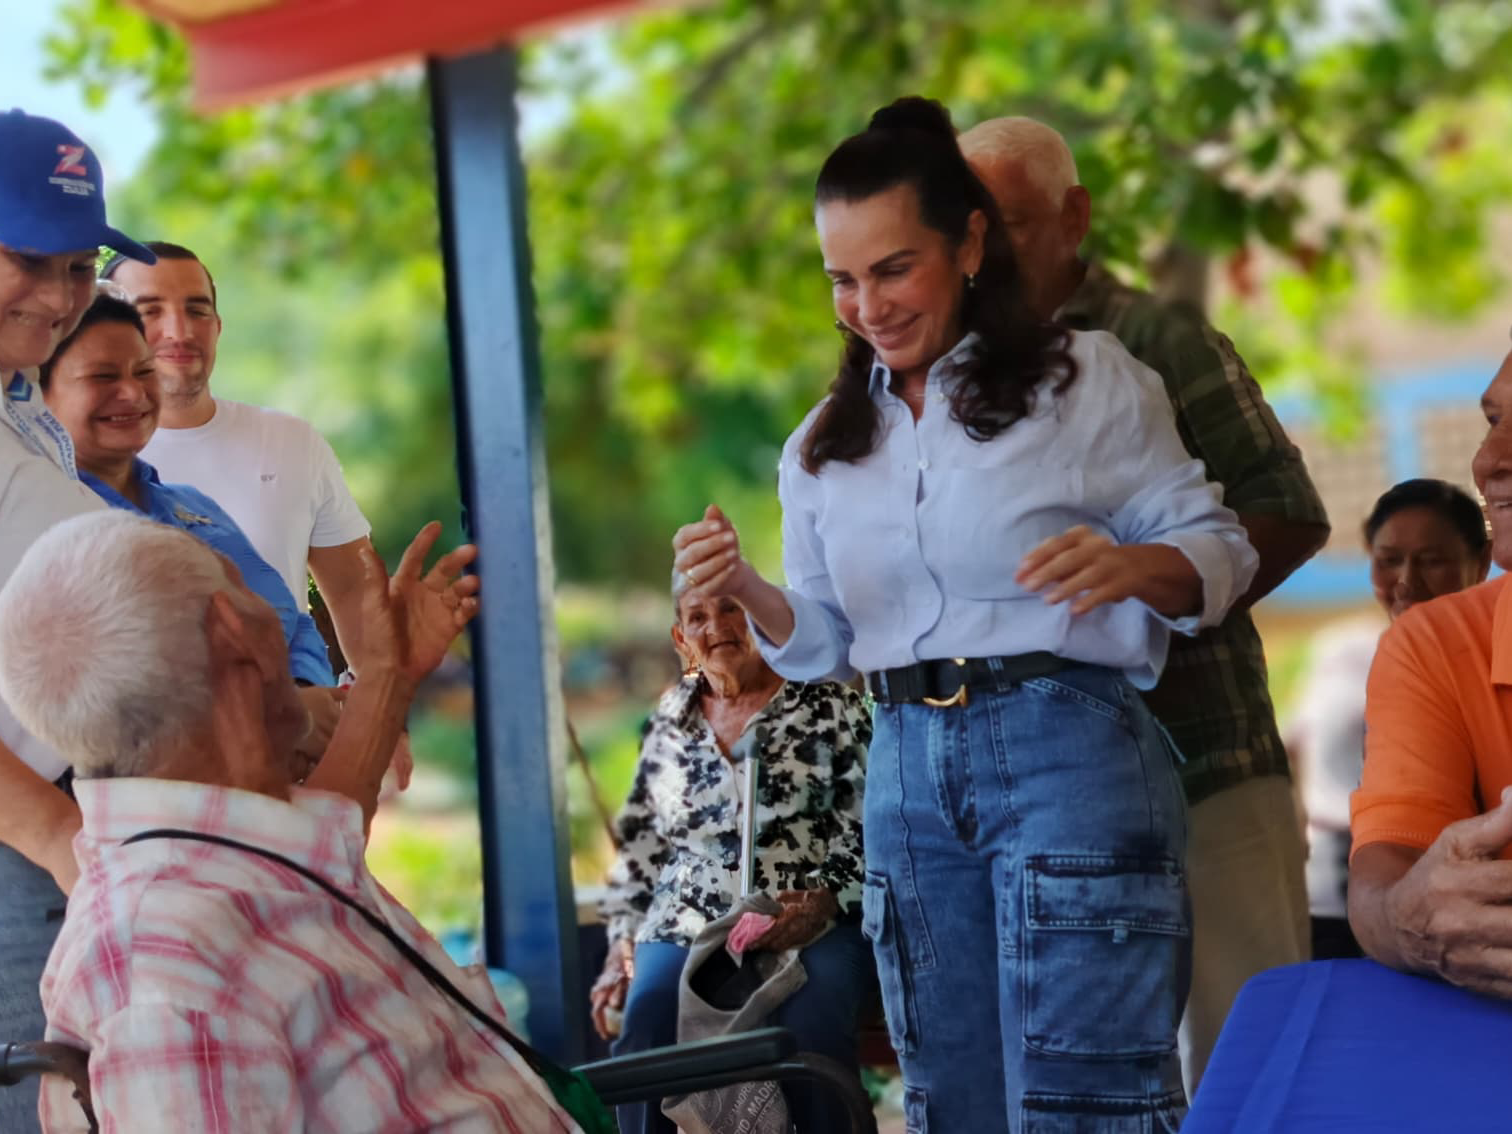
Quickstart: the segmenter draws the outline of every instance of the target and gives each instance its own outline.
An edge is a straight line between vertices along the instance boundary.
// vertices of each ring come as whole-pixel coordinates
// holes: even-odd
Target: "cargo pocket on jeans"
[[[1037,1093],[1026,1094],[1022,1102],[1020,1128],[1023,1134],[1176,1134],[1186,1113],[1185,1098],[1180,1092],[1172,1092],[1151,1100],[1140,1098],[1086,1096]]]
[[[928,1134],[928,1113],[926,1092],[919,1088],[905,1086],[903,1100],[905,1123],[905,1134]]]
[[[1189,968],[1190,932],[1183,875],[1175,858],[1070,854],[1035,856],[1027,862],[1025,875],[1026,955],[1021,967],[1024,1041],[1029,1049],[1043,1054],[1098,1059],[1164,1056],[1174,1049],[1179,1018],[1178,987]]]
[[[897,918],[887,880],[879,874],[868,871],[864,878],[862,932],[873,946],[878,965],[878,975],[887,1027],[892,1046],[901,1056],[914,1052],[917,1033],[907,960],[897,930]]]

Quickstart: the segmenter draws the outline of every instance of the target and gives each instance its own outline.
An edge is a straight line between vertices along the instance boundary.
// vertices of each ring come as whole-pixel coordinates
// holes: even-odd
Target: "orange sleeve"
[[[1474,749],[1453,680],[1454,672],[1426,611],[1409,611],[1382,636],[1372,667],[1367,688],[1365,758],[1361,786],[1351,797],[1352,853],[1371,842],[1388,842],[1425,850],[1450,823],[1478,814]]]

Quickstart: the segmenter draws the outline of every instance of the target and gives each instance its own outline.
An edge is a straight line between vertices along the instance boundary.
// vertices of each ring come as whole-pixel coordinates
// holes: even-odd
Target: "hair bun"
[[[939,101],[918,96],[907,96],[899,99],[875,112],[870,120],[868,128],[872,130],[913,130],[955,140],[956,134],[949,112]]]

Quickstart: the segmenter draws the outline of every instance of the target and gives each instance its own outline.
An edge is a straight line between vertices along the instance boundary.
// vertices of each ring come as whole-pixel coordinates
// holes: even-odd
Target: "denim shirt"
[[[852,463],[830,461],[815,475],[804,471],[798,454],[818,407],[786,441],[779,472],[786,593],[796,623],[790,639],[779,649],[756,631],[763,654],[776,671],[793,680],[815,680],[945,658],[1049,651],[1067,659],[1119,669],[1140,689],[1152,686],[1162,669],[1172,629],[1188,634],[1219,621],[1251,582],[1258,560],[1235,516],[1182,445],[1161,379],[1105,332],[1073,332],[1069,350],[1079,369],[1075,382],[1057,396],[1048,378],[1037,391],[1031,413],[988,441],[974,441],[949,413],[956,366],[975,345],[970,335],[929,369],[924,410],[916,424],[904,402],[889,391],[891,372],[880,362],[873,367],[870,390],[882,413],[881,439],[872,454]],[[1069,602],[1051,605],[1013,580],[1019,563],[1038,543],[1082,524],[1120,544],[1163,543],[1180,549],[1202,577],[1202,612],[1179,619],[1166,618],[1133,598],[1072,617]]]
[[[163,485],[154,467],[137,457],[133,463],[133,474],[141,487],[146,507],[140,508],[98,478],[81,469],[79,478],[113,508],[132,511],[191,534],[235,563],[249,589],[267,601],[279,615],[289,648],[291,676],[315,685],[334,684],[327,648],[311,616],[300,611],[281,575],[257,553],[238,525],[209,497],[188,485]]]

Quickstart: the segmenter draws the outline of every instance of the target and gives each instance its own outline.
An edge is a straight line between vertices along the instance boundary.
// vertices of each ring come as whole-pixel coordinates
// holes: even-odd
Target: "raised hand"
[[[733,525],[716,505],[710,504],[700,521],[680,527],[673,538],[674,569],[686,576],[689,587],[708,597],[717,597],[735,592],[744,572],[751,570],[741,555],[738,534]]]
[[[375,551],[365,545],[361,550],[365,571],[362,599],[364,658],[357,672],[372,666],[389,668],[411,683],[417,683],[438,667],[450,645],[478,610],[479,578],[461,573],[476,557],[476,547],[466,544],[444,555],[422,576],[423,563],[441,534],[441,525],[434,521],[423,527],[404,553],[391,579]]]

